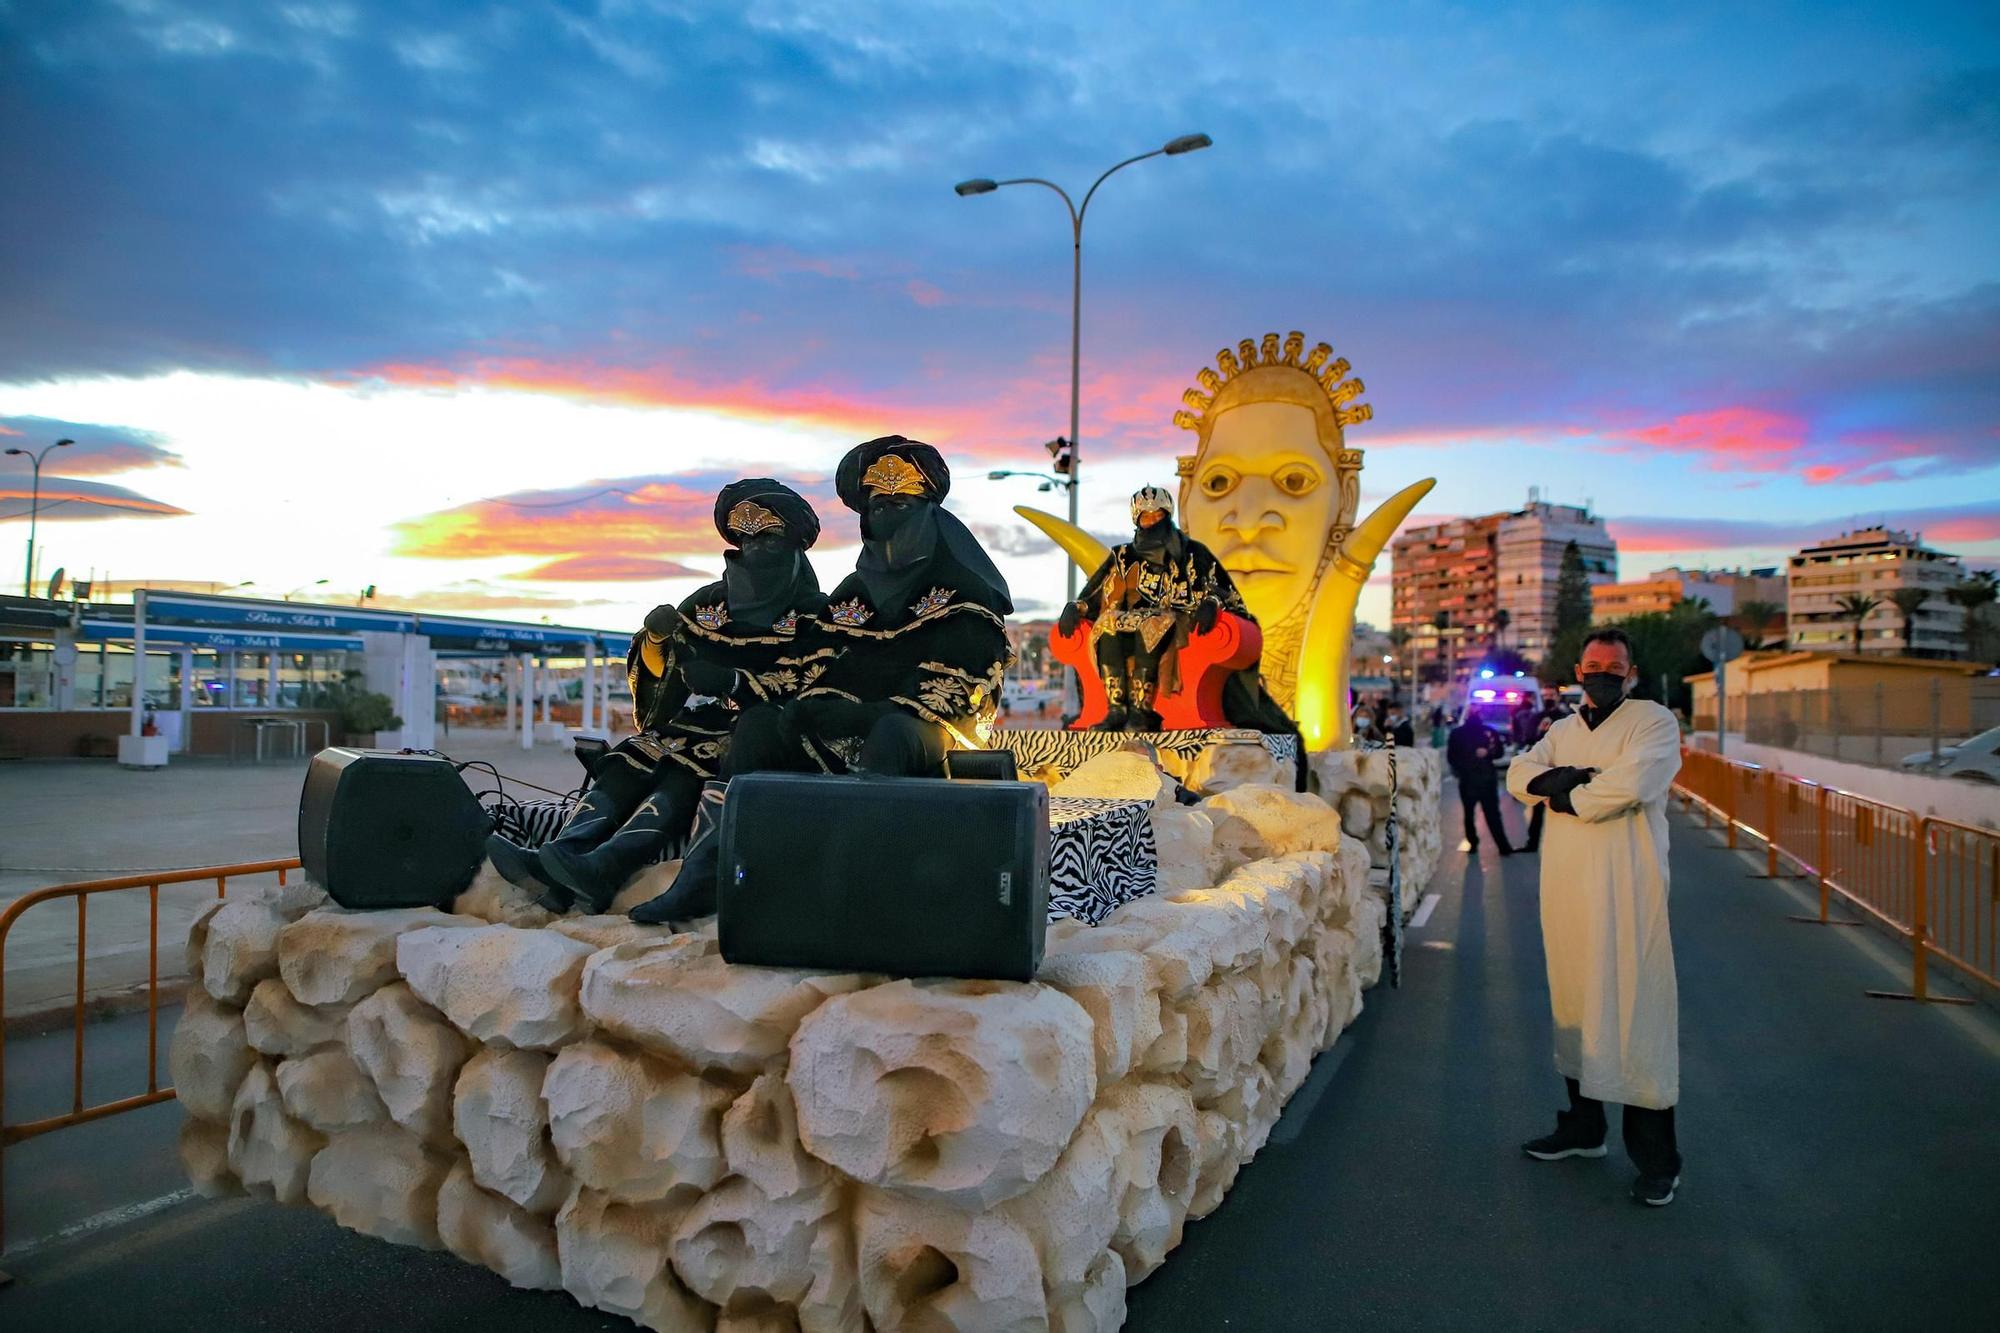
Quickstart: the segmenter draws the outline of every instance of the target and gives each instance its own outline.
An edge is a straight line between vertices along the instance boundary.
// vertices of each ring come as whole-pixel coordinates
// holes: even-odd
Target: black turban
[[[863,479],[871,469],[887,455],[894,454],[918,474],[915,482],[921,489],[922,497],[936,503],[945,498],[950,488],[950,472],[939,452],[929,444],[897,435],[891,435],[870,440],[853,448],[841,460],[836,473],[836,489],[841,502],[857,512],[864,512],[871,492],[864,486]]]
[[[746,478],[731,483],[720,490],[714,508],[714,524],[725,541],[732,545],[740,545],[744,533],[730,530],[730,514],[740,504],[748,502],[772,513],[783,523],[785,532],[801,550],[811,549],[820,533],[819,519],[809,503],[795,491],[782,483],[770,478]]]

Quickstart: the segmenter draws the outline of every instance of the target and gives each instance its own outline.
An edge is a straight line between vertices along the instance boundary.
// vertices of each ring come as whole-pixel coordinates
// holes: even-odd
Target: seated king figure
[[[856,570],[837,587],[799,654],[812,676],[789,703],[770,702],[747,709],[737,726],[723,771],[730,777],[761,770],[941,777],[948,750],[983,747],[1012,654],[1003,625],[1013,605],[1004,579],[967,527],[939,504],[950,488],[950,472],[934,446],[891,435],[858,445],[841,460],[835,478],[840,500],[859,513],[863,546]],[[700,830],[672,887],[630,913],[635,921],[683,921],[714,912],[720,854],[712,803],[703,803]]]
[[[699,588],[678,606],[658,606],[633,638],[627,661],[638,733],[615,746],[596,764],[593,783],[554,839],[534,852],[495,834],[487,845],[497,871],[516,885],[539,893],[541,905],[560,912],[574,906],[601,913],[631,875],[672,848],[688,833],[705,783],[718,777],[738,719],[757,704],[792,697],[826,666],[803,658],[826,602],[806,553],[820,534],[819,518],[802,495],[770,478],[747,478],[723,487],[714,505],[714,523],[727,546],[722,580]]]
[[[1063,608],[1057,627],[1064,636],[1075,633],[1082,619],[1092,619],[1096,657],[1109,708],[1097,730],[1157,731],[1162,723],[1152,706],[1158,693],[1178,689],[1177,658],[1191,634],[1211,631],[1221,610],[1251,618],[1229,575],[1209,549],[1179,529],[1173,521],[1173,499],[1165,489],[1147,485],[1132,496],[1131,511],[1135,529],[1132,541],[1114,547],[1073,602]]]

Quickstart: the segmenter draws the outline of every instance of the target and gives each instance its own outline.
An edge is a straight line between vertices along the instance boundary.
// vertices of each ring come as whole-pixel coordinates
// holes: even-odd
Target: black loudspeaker
[[[301,861],[308,876],[342,906],[355,910],[447,905],[477,874],[493,822],[450,762],[435,757],[333,747],[319,751],[309,766],[302,793],[298,824]]]
[[[733,779],[722,806],[718,920],[720,950],[726,962],[900,975],[1032,980],[1043,957],[1051,843],[1047,787],[1037,783],[754,773]]]
[[[1012,751],[1004,749],[987,750],[955,750],[947,752],[945,763],[946,777],[955,780],[1018,781],[1018,771],[1016,757]]]

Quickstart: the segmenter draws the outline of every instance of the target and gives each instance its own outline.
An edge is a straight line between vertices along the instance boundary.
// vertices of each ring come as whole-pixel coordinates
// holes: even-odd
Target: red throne
[[[1193,634],[1178,656],[1180,689],[1157,696],[1152,707],[1162,718],[1162,730],[1216,729],[1228,726],[1220,699],[1229,673],[1255,664],[1261,656],[1262,632],[1254,622],[1224,611],[1211,631]],[[1080,676],[1082,709],[1071,729],[1087,730],[1105,718],[1109,707],[1096,662],[1091,621],[1083,621],[1071,636],[1052,630],[1049,649],[1056,660],[1076,670]]]

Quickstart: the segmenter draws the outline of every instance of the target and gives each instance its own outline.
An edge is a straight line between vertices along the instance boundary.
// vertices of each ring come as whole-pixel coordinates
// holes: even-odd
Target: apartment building
[[[1786,598],[1790,641],[1794,648],[1809,651],[1852,652],[1855,648],[1855,620],[1840,604],[1842,599],[1861,594],[1878,603],[1862,621],[1859,651],[1866,655],[1945,658],[1965,655],[1964,610],[1948,600],[1945,592],[1965,576],[1958,557],[1924,546],[1920,535],[1878,526],[1842,534],[1797,552],[1789,561]],[[1902,588],[1921,588],[1931,595],[1914,619],[1906,647],[1902,614],[1891,600],[1891,593]]]
[[[1527,504],[1519,510],[1464,518],[1404,530],[1392,543],[1392,624],[1411,633],[1405,648],[1420,680],[1463,682],[1482,656],[1493,648],[1510,649],[1537,661],[1546,655],[1554,637],[1556,598],[1565,546],[1576,541],[1592,584],[1610,583],[1616,574],[1616,547],[1600,519],[1583,507],[1547,503],[1532,489]]]

